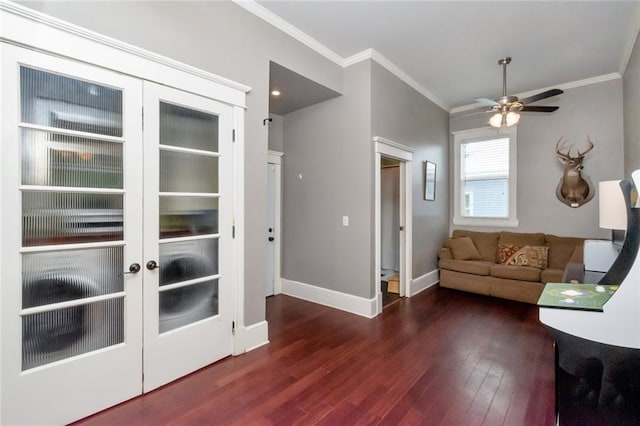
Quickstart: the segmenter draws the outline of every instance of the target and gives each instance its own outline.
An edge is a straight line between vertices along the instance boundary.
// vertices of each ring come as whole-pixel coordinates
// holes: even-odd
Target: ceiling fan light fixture
[[[520,113],[511,111],[506,114],[506,126],[509,127],[516,125],[519,122],[520,118]]]
[[[503,114],[500,112],[496,112],[495,114],[491,116],[489,120],[489,124],[493,127],[499,128],[502,127],[503,118]]]

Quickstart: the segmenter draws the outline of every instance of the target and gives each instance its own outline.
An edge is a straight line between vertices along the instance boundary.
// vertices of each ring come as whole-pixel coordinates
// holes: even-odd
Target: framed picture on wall
[[[424,161],[424,199],[428,201],[435,201],[436,179],[436,164],[429,161]]]

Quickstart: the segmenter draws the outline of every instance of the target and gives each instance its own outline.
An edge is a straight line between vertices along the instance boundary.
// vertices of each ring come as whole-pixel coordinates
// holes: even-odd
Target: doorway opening
[[[381,236],[380,277],[380,289],[382,296],[383,308],[399,300],[400,296],[399,284],[400,264],[400,231],[400,161],[386,156],[381,156],[380,183],[380,232]]]
[[[383,307],[391,305],[402,297],[411,296],[412,251],[411,247],[412,241],[412,149],[408,147],[380,137],[374,137],[375,155],[374,185],[375,201],[375,237],[374,290],[377,300],[378,314],[382,312]]]

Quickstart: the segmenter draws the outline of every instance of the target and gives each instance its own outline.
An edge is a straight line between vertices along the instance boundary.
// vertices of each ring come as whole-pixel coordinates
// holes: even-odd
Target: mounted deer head
[[[591,200],[595,194],[594,186],[587,176],[582,177],[583,161],[584,157],[595,147],[593,143],[588,136],[587,139],[589,146],[584,152],[577,151],[577,156],[571,156],[571,149],[573,145],[566,146],[566,142],[561,136],[556,145],[556,154],[559,161],[564,167],[563,175],[556,189],[556,196],[562,202],[573,208],[577,208]]]

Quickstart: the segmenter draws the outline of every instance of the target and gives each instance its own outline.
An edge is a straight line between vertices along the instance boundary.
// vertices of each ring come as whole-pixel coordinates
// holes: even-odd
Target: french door
[[[2,346],[2,423],[62,423],[75,420],[159,386],[231,353],[231,276],[230,269],[231,193],[231,108],[223,104],[93,66],[2,44],[2,158],[0,169],[2,192],[2,283],[0,291]]]
[[[145,81],[144,90],[145,129],[144,133],[145,161],[144,205],[145,259],[150,259],[145,266],[144,390],[148,391],[230,354],[232,349],[231,231],[232,227],[231,190],[231,164],[232,107],[215,101]]]

